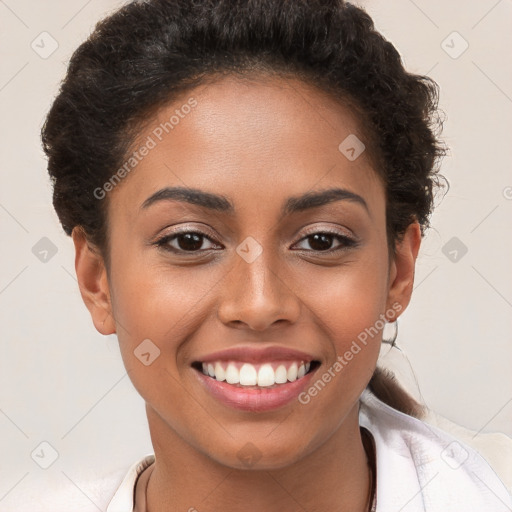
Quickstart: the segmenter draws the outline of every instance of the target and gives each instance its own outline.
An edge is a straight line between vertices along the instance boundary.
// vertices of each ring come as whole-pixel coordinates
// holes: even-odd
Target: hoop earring
[[[391,348],[395,347],[398,348],[397,344],[396,346],[396,341],[398,333],[398,319],[391,323],[388,323],[388,325],[395,325],[394,334],[392,338],[390,339],[383,339],[382,342],[383,343],[391,345]]]

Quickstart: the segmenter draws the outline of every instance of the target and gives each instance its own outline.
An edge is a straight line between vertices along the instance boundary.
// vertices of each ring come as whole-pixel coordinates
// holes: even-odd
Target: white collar
[[[418,419],[391,408],[366,389],[362,394],[359,418],[360,425],[369,429],[375,439],[377,466],[377,512],[512,512],[512,498],[501,481],[491,467],[474,449],[447,433]]]

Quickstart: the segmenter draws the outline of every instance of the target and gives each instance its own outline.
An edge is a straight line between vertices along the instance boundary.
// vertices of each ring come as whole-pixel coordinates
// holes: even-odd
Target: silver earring
[[[382,343],[388,344],[391,345],[391,348],[395,347],[398,348],[400,347],[396,346],[396,341],[398,333],[398,319],[391,323],[387,323],[386,325],[394,325],[394,331],[393,336],[389,339],[382,339]]]

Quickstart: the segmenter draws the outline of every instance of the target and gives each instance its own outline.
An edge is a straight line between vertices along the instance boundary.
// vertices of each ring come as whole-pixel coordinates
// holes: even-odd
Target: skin
[[[369,489],[369,471],[358,425],[359,398],[375,369],[382,333],[372,339],[307,406],[295,401],[272,412],[241,412],[221,404],[202,387],[191,364],[200,356],[230,347],[284,346],[302,350],[320,360],[319,379],[350,346],[357,336],[398,303],[404,311],[410,300],[421,237],[418,223],[410,224],[393,260],[389,260],[385,224],[385,193],[367,151],[351,162],[337,148],[350,133],[365,141],[364,133],[350,110],[315,88],[294,79],[259,77],[248,79],[229,77],[198,87],[159,111],[140,134],[143,140],[192,96],[198,103],[108,196],[110,266],[88,242],[79,227],[72,232],[76,251],[75,265],[81,293],[97,330],[104,335],[117,333],[123,360],[132,383],[144,399],[156,460],[149,479],[147,502],[149,512],[197,509],[203,512],[240,510],[241,502],[246,511],[365,510]],[[158,189],[181,185],[227,196],[237,209],[234,216],[175,201],[160,201],[143,210],[140,205]],[[369,211],[355,201],[339,200],[280,219],[280,207],[288,197],[334,187],[345,188],[363,197]],[[178,228],[205,233],[196,250],[179,256],[151,243]],[[359,240],[358,245],[335,253],[321,252],[307,236],[330,228]],[[160,356],[146,367],[133,353],[137,346],[148,337],[160,350]],[[248,264],[235,250],[250,235],[264,250],[254,262]],[[261,457],[249,470],[239,458],[238,452],[250,441]],[[178,250],[187,243],[176,239],[167,243]],[[344,244],[335,238],[325,248],[336,248]]]

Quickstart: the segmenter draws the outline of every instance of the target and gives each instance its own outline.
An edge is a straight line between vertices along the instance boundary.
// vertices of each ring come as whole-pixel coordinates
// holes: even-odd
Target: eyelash
[[[194,234],[206,239],[215,244],[216,242],[203,232],[194,230],[182,230],[169,235],[165,235],[153,244],[167,251],[178,254],[191,254],[191,255],[211,250],[211,249],[191,251],[186,251],[181,249],[177,249],[168,245],[171,240],[176,239],[181,235],[190,234]],[[324,251],[306,250],[308,252],[312,252],[320,254],[331,254],[343,251],[348,249],[357,247],[359,243],[353,239],[334,231],[326,230],[320,230],[309,233],[298,241],[297,244],[315,235],[323,234],[324,235],[330,235],[342,243],[342,245],[332,249],[328,249]]]

